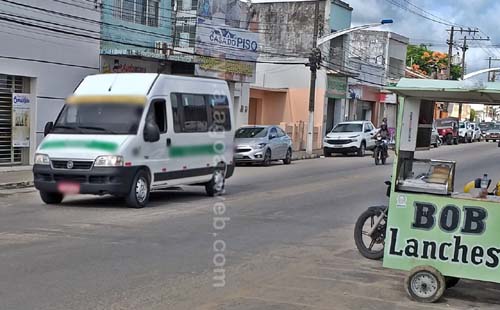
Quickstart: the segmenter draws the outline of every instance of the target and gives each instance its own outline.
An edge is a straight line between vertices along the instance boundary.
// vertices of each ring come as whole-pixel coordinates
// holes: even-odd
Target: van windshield
[[[53,133],[74,134],[136,134],[138,129],[143,111],[143,105],[112,103],[85,103],[83,104],[66,104],[63,108],[53,128]]]

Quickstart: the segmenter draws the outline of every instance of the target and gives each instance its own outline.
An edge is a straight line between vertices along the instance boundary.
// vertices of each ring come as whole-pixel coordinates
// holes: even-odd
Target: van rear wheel
[[[139,170],[136,174],[133,181],[132,186],[129,193],[126,197],[126,202],[129,207],[136,208],[141,208],[145,207],[148,202],[150,193],[150,185],[149,176],[147,172],[143,170]]]
[[[64,195],[60,193],[54,192],[50,192],[40,191],[40,196],[43,202],[47,204],[57,204],[61,203],[64,197]]]
[[[221,195],[224,193],[225,181],[225,171],[224,167],[216,167],[213,173],[212,178],[210,181],[205,184],[205,189],[208,196],[212,197],[216,196]]]

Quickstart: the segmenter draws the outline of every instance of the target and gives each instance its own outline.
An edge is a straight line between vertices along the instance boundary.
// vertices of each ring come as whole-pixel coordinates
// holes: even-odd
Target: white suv
[[[459,122],[459,136],[460,142],[465,142],[463,143],[469,142],[469,143],[473,141],[473,137],[474,133],[470,125],[470,123],[469,121]]]
[[[366,149],[373,149],[375,145],[375,141],[373,137],[376,132],[376,129],[370,121],[349,121],[340,123],[333,128],[331,132],[327,134],[323,141],[324,153],[325,157],[330,157],[334,153],[341,153],[346,154],[351,153],[355,153],[359,156],[364,156]]]

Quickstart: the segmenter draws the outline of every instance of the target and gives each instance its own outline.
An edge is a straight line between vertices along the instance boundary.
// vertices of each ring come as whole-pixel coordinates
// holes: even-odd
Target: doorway
[[[335,121],[335,99],[329,98],[328,99],[327,103],[326,116],[326,122],[325,127],[326,133],[328,133],[333,129]]]
[[[254,98],[250,98],[249,103],[248,124],[251,125],[260,125],[262,120],[261,115],[260,116],[262,109],[262,100],[260,99]]]

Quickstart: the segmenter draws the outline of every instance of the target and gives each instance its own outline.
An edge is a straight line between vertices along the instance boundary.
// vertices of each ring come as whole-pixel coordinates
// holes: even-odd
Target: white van
[[[129,206],[138,208],[146,206],[151,190],[160,189],[182,185],[204,185],[208,196],[218,195],[224,192],[225,179],[231,177],[234,171],[233,154],[234,133],[232,103],[226,81],[156,74],[100,74],[86,77],[67,101],[54,123],[50,121],[45,127],[45,137],[36,151],[34,168],[34,183],[43,201],[48,204],[59,204],[67,194],[108,194],[124,197]]]

